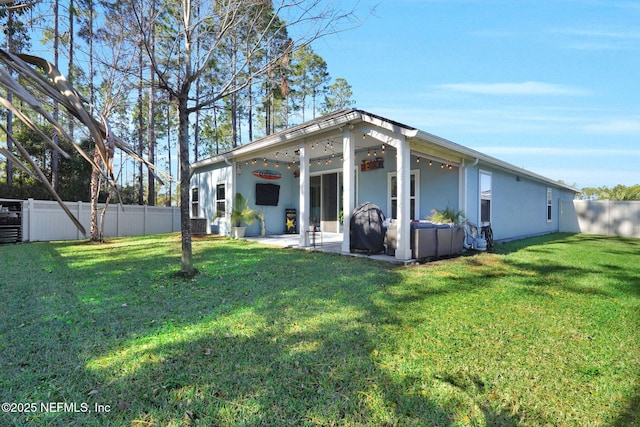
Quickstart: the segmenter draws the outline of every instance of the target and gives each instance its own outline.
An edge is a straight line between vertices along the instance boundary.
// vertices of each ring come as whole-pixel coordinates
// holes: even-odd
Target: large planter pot
[[[246,229],[247,228],[243,226],[239,227],[234,226],[232,227],[231,228],[231,237],[236,239],[244,237]]]

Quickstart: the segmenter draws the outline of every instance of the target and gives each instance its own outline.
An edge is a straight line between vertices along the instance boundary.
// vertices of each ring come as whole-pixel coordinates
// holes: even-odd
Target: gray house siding
[[[411,156],[411,172],[418,171],[418,190],[417,197],[418,201],[416,219],[424,219],[431,215],[434,209],[441,210],[449,207],[458,210],[458,168],[441,168],[440,163],[433,162],[429,166],[429,161],[422,158],[419,163],[416,156]],[[389,174],[395,174],[396,166],[395,151],[389,150],[384,157],[384,168],[371,171],[357,171],[358,177],[358,203],[371,202],[379,206],[387,217],[391,217],[391,208],[389,204]]]
[[[463,211],[471,223],[480,224],[480,207],[479,174],[481,170],[490,173],[492,177],[491,221],[495,239],[504,240],[559,231],[559,200],[573,200],[573,194],[568,190],[484,165],[466,168],[466,208],[458,203],[458,193],[460,185],[458,167],[441,168],[441,164],[422,159],[418,163],[416,157],[412,156],[411,169],[419,173],[418,211],[415,219],[426,219],[435,210],[450,208]],[[268,168],[282,173],[282,179],[270,181],[253,176],[254,171],[267,168],[260,162],[254,165],[241,162],[235,176],[231,177],[232,167],[225,164],[199,171],[192,177],[192,187],[199,187],[199,216],[207,219],[207,232],[227,233],[231,225],[216,217],[216,186],[222,183],[226,185],[226,206],[230,206],[233,199],[231,178],[235,179],[236,191],[241,192],[248,200],[251,207],[265,214],[267,234],[283,234],[285,227],[285,210],[290,208],[297,209],[299,202],[299,178],[294,176],[295,166],[291,169],[281,165],[277,170],[272,164]],[[361,171],[357,167],[357,203],[369,201],[379,206],[388,217],[392,215],[389,205],[389,175],[395,173],[395,156],[386,153],[384,168],[371,171]],[[278,206],[256,206],[255,201],[255,185],[260,182],[280,185],[280,198]],[[334,165],[319,165],[311,174],[340,172]],[[551,221],[547,221],[547,187],[552,189]],[[247,235],[260,235],[260,223],[255,223],[247,229]]]
[[[231,204],[232,168],[224,163],[201,170],[191,178],[191,188],[198,188],[198,215],[194,215],[192,210],[192,217],[206,218],[207,233],[220,233],[225,234],[229,231],[228,224],[217,217],[216,206],[216,186],[220,184],[225,184],[225,205],[228,211]],[[193,193],[189,196],[193,207]]]
[[[235,192],[240,192],[247,198],[251,207],[265,214],[267,234],[279,234],[285,231],[285,210],[291,208],[298,212],[298,228],[316,224],[319,216],[324,231],[333,231],[337,226],[337,211],[342,209],[343,200],[352,208],[363,202],[371,202],[379,206],[387,217],[395,216],[393,210],[398,206],[397,215],[401,221],[397,259],[410,257],[408,225],[409,219],[426,219],[435,210],[449,208],[463,211],[469,221],[481,226],[481,212],[487,213],[490,203],[490,219],[496,240],[504,240],[559,231],[560,200],[573,200],[575,189],[431,134],[360,110],[340,110],[192,165],[192,185],[198,187],[200,196],[198,216],[207,218],[208,231],[229,234],[229,213]],[[256,186],[258,182],[278,184],[280,188],[279,206],[255,206]],[[225,184],[227,214],[223,218],[216,218],[216,188],[221,182]],[[335,189],[333,198],[323,197],[324,208],[318,209],[317,175],[322,175],[322,190]],[[282,178],[269,181],[252,175],[259,168],[281,172]],[[396,182],[399,196],[410,192],[415,201],[391,200],[391,182]],[[308,162],[299,171],[313,185],[300,189],[301,178],[296,176],[301,161]],[[491,186],[481,193],[481,176],[490,176]],[[256,223],[247,229],[247,235],[261,234],[260,224]],[[346,186],[353,191],[355,198],[339,196]],[[345,232],[342,250],[349,250],[349,234]],[[304,233],[299,236],[301,247],[309,244]],[[300,205],[301,192],[310,204]],[[343,156],[354,163],[348,165],[340,160]],[[356,179],[345,178],[352,170]],[[382,158],[384,165],[373,161],[377,157]],[[550,209],[547,203],[549,187],[551,204]],[[414,172],[417,179],[409,179]]]
[[[432,215],[432,210],[443,210],[448,207],[457,210],[461,209],[459,205],[459,175],[457,167],[447,168],[442,168],[440,163],[434,161],[430,166],[428,160],[422,158],[419,164],[418,162],[420,173],[420,215],[418,219],[425,219]],[[412,165],[416,165],[415,159],[412,158]]]
[[[559,230],[559,200],[572,200],[574,193],[550,183],[537,181],[526,177],[487,166],[480,165],[468,171],[473,179],[469,179],[468,194],[468,208],[467,217],[472,223],[480,224],[480,196],[478,176],[481,170],[490,173],[492,178],[491,211],[491,224],[495,240],[515,239],[530,236],[555,232]],[[547,220],[547,188],[551,188],[551,221]]]

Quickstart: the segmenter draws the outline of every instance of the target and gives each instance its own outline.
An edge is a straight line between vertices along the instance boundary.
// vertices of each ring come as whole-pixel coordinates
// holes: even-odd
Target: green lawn
[[[189,281],[173,278],[179,264],[179,238],[175,234],[114,240],[104,245],[66,242],[0,245],[0,392],[3,402],[13,402],[9,409],[23,409],[23,413],[0,413],[0,425],[71,426],[111,425],[118,426],[253,426],[260,425],[385,426],[548,425],[553,426],[640,425],[640,240],[557,234],[498,246],[497,254],[482,254],[416,266],[400,267],[358,258],[268,247],[257,244],[212,237],[194,240],[194,261],[201,274]]]

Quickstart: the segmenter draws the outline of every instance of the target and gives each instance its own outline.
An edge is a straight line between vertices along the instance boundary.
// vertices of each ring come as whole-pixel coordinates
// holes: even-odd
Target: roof
[[[410,145],[412,154],[427,157],[433,156],[434,160],[441,160],[457,164],[462,161],[472,163],[480,162],[484,164],[511,172],[522,177],[526,177],[577,193],[580,191],[567,185],[464,146],[421,130],[360,109],[342,109],[300,124],[233,149],[210,158],[193,163],[190,168],[192,174],[199,169],[210,167],[217,164],[263,157],[273,159],[274,152],[277,160],[278,153],[289,149],[294,151],[303,140],[310,142],[324,140],[338,139],[342,137],[342,131],[345,126],[351,126],[354,130],[359,126],[374,125],[396,133],[402,134]],[[366,147],[367,142],[363,141],[360,145]],[[375,141],[374,145],[380,145],[380,141]]]

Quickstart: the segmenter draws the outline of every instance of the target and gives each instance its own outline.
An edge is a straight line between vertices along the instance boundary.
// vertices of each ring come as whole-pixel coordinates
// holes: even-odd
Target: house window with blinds
[[[216,187],[216,217],[224,217],[226,212],[226,188],[225,184],[218,184]]]
[[[191,207],[191,217],[194,218],[198,218],[199,216],[199,194],[197,186],[192,188]]]
[[[480,223],[487,223],[491,222],[491,213],[492,191],[492,177],[491,173],[484,171],[480,171],[479,178],[480,200]]]

